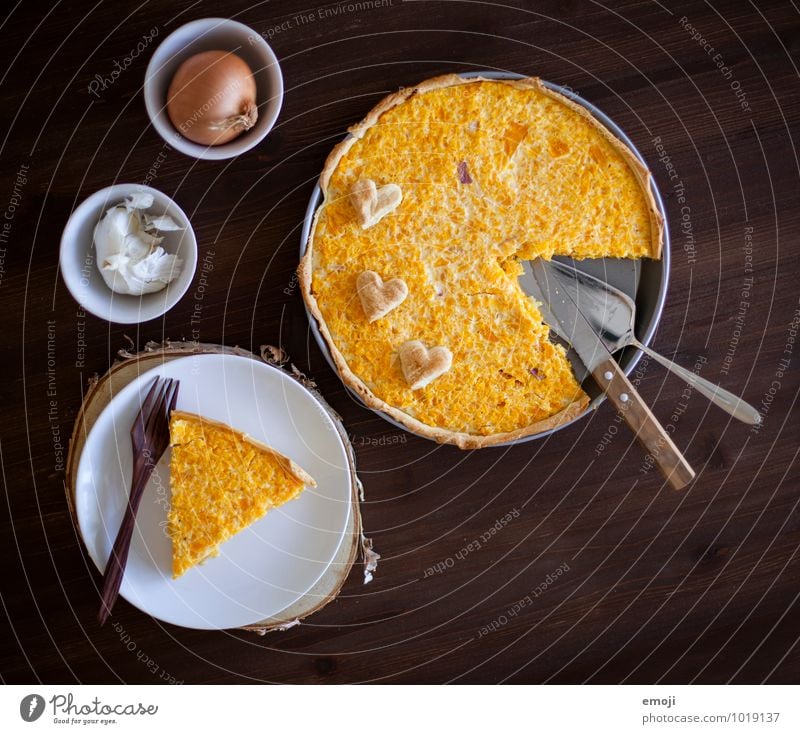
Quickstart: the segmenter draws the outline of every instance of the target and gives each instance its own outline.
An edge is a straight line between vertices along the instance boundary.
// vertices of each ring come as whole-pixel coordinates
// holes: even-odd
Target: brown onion
[[[251,70],[247,63],[234,53],[223,51],[206,51],[192,56],[181,64],[171,82],[167,97],[167,112],[172,123],[183,136],[196,143],[204,145],[220,145],[232,140],[255,124],[258,114],[256,104],[256,84]]]

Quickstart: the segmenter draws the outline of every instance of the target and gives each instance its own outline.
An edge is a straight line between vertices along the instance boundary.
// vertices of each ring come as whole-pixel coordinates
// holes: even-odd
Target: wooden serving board
[[[70,441],[66,467],[65,490],[72,518],[77,527],[74,498],[74,490],[78,464],[85,441],[96,420],[115,394],[140,375],[163,362],[199,354],[220,354],[235,355],[245,359],[261,360],[283,370],[310,392],[331,417],[344,442],[353,477],[351,492],[352,510],[345,537],[327,572],[307,594],[277,615],[243,628],[260,634],[287,629],[297,625],[303,619],[320,610],[337,597],[359,553],[363,561],[364,583],[368,583],[377,567],[379,556],[372,548],[372,541],[363,535],[359,501],[363,498],[363,488],[356,472],[354,453],[341,419],[320,395],[314,382],[288,362],[288,358],[282,350],[268,345],[262,346],[260,357],[246,350],[211,344],[184,342],[158,344],[151,342],[146,345],[144,351],[135,353],[120,349],[120,358],[104,376],[92,378],[78,414]]]

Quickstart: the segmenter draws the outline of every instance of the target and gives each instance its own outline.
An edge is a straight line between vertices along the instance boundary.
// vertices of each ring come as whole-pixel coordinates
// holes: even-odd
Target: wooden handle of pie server
[[[610,358],[596,367],[592,373],[599,386],[604,390],[640,443],[658,467],[672,488],[681,489],[691,482],[696,474],[628,379],[619,365],[614,359]]]

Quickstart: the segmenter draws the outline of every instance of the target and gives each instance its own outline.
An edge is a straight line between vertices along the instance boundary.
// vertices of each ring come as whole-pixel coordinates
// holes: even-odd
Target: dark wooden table
[[[2,679],[7,682],[444,682],[797,682],[800,676],[798,419],[800,210],[798,153],[800,17],[793,2],[687,2],[386,2],[310,5],[305,2],[229,2],[224,12],[269,37],[286,75],[286,96],[279,123],[263,145],[233,161],[195,161],[167,147],[149,125],[140,88],[154,44],[187,20],[220,14],[219,5],[200,2],[33,3],[25,0],[2,22],[0,52],[3,128],[0,241],[1,395],[2,509]],[[351,400],[315,345],[293,279],[305,206],[326,154],[345,129],[391,90],[446,71],[506,69],[565,83],[618,120],[645,156],[666,198],[673,238],[671,283],[655,347],[748,399],[765,413],[759,432],[734,422],[652,362],[637,373],[641,390],[699,472],[688,491],[670,491],[655,472],[643,472],[643,455],[624,430],[608,437],[615,416],[609,406],[546,441],[466,453],[403,434]],[[377,577],[366,587],[355,568],[337,601],[296,629],[263,637],[243,632],[209,633],[164,626],[121,601],[114,615],[119,627],[97,628],[98,576],[71,522],[63,490],[62,454],[89,378],[108,369],[120,347],[191,336],[189,296],[162,319],[127,328],[82,315],[57,273],[60,232],[76,204],[113,181],[147,181],[175,198],[192,218],[203,254],[215,252],[202,303],[199,339],[252,349],[280,343],[341,413],[353,438],[366,493],[364,523],[382,557]],[[155,30],[155,41],[134,59],[130,51]]]

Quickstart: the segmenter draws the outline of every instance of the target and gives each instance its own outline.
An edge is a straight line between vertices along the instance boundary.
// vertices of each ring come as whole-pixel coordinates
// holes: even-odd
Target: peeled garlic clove
[[[122,247],[122,241],[126,235],[135,230],[136,215],[127,211],[122,207],[113,207],[107,211],[103,218],[99,221],[95,228],[95,242],[99,239],[104,246],[111,248],[116,252]]]
[[[118,259],[125,250],[125,238],[130,228],[131,215],[122,207],[115,207],[108,210],[104,216],[97,224],[94,231],[94,240],[100,272],[108,287],[117,292],[128,292],[119,290],[123,285],[122,281],[116,278],[116,272],[122,267]]]
[[[184,229],[171,218],[167,215],[152,217],[146,214],[145,215],[146,229],[154,228],[163,231],[176,231]]]
[[[127,264],[128,258],[123,255],[116,254],[118,255],[110,255],[101,262],[101,270],[109,272],[116,271]]]
[[[122,254],[111,255],[101,262],[100,271],[106,283],[115,293],[120,294],[127,295],[132,293],[129,286],[129,278],[128,269],[130,261],[126,255]]]
[[[142,210],[150,208],[154,202],[154,198],[152,194],[142,192],[138,192],[130,195],[125,201],[124,206],[129,210]]]
[[[161,247],[142,260],[134,264],[131,270],[131,276],[148,288],[147,292],[152,292],[158,290],[175,278],[180,271],[183,261],[175,255],[167,254]]]
[[[169,216],[150,217],[140,209],[153,204],[153,197],[149,194],[133,194],[121,205],[109,209],[95,227],[94,240],[100,272],[106,283],[113,291],[120,294],[139,295],[156,292],[162,289],[179,275],[183,262],[179,257],[166,253],[160,245],[164,238],[153,233],[162,230],[182,230]]]
[[[132,236],[145,245],[145,248],[142,257],[149,254],[158,246],[163,242],[164,238],[143,230]]]
[[[150,235],[145,238],[146,233],[138,233],[125,236],[121,252],[131,260],[138,260],[148,256],[159,243],[150,241],[149,240]]]

